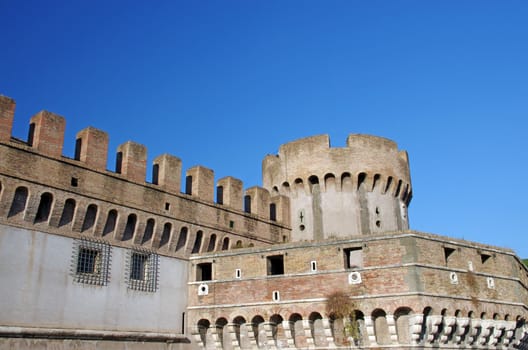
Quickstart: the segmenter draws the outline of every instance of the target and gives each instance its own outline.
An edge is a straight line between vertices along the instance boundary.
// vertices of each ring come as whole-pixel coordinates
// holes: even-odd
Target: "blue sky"
[[[275,154],[282,143],[310,135],[329,134],[333,146],[343,146],[348,133],[364,133],[387,137],[409,152],[414,195],[409,214],[412,229],[512,248],[522,257],[528,258],[528,232],[526,225],[528,124],[528,1],[276,1],[272,0],[176,1],[16,1],[0,0],[1,63],[0,93],[18,101],[13,135],[26,140],[30,116],[45,108],[68,118],[64,155],[73,156],[76,132],[90,125],[110,134],[109,169],[114,169],[116,146],[131,139],[147,146],[149,161],[166,152],[182,158],[184,170],[199,163],[215,170],[216,179],[229,175],[242,179],[246,187],[261,185],[261,161],[267,153]]]

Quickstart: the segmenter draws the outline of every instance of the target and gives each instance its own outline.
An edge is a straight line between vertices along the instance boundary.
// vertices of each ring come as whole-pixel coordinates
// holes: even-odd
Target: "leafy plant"
[[[355,312],[356,306],[354,302],[350,298],[348,294],[343,291],[336,291],[327,296],[326,311],[328,315],[333,315],[337,319],[343,319],[344,323],[344,334],[349,337],[353,338],[356,343],[360,337],[360,332]]]

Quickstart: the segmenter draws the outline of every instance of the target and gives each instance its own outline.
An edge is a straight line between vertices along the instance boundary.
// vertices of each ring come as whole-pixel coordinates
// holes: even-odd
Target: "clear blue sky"
[[[67,117],[65,155],[72,157],[76,132],[90,125],[110,133],[109,169],[114,169],[116,146],[130,139],[148,146],[149,161],[165,152],[181,157],[185,169],[200,164],[215,170],[216,179],[229,175],[242,179],[246,187],[261,184],[261,161],[266,154],[277,152],[279,145],[297,138],[328,133],[334,146],[343,146],[348,133],[365,133],[388,137],[409,152],[414,193],[409,215],[412,229],[512,248],[522,257],[528,258],[527,200],[528,196],[528,1],[289,1],[285,0],[203,1],[24,1],[0,0],[1,64],[0,93],[17,100],[14,135],[26,140],[30,116],[44,108]]]

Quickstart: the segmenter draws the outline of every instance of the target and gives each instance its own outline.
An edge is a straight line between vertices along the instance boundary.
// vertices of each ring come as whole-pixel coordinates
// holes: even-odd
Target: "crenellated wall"
[[[118,147],[115,172],[107,170],[109,136],[103,131],[89,127],[77,133],[74,160],[61,155],[64,141],[65,118],[43,110],[31,118],[28,142],[10,137],[16,103],[11,99],[0,95],[0,221],[12,225],[38,229],[47,232],[75,237],[79,234],[102,238],[120,246],[138,245],[158,250],[163,254],[185,257],[193,253],[257,245],[267,245],[289,239],[288,218],[284,216],[286,201],[271,202],[268,190],[252,188],[247,191],[259,193],[253,198],[257,211],[244,212],[242,205],[243,183],[232,176],[219,180],[218,185],[224,187],[224,201],[214,203],[214,171],[199,165],[187,170],[186,193],[181,193],[181,159],[166,153],[154,159],[152,183],[146,183],[147,148],[130,140]],[[49,207],[44,220],[37,219],[41,206]],[[272,203],[276,206],[278,214],[270,217]],[[16,202],[23,200],[20,208],[15,210]]]
[[[302,139],[285,144],[280,147],[278,155],[268,155],[263,161],[263,186],[273,194],[289,196],[291,204],[292,241],[311,240],[321,240],[334,237],[345,237],[409,229],[407,207],[411,200],[412,192],[407,152],[398,150],[396,143],[387,139],[368,135],[349,135],[346,147],[337,148],[331,147],[328,135],[321,135]]]

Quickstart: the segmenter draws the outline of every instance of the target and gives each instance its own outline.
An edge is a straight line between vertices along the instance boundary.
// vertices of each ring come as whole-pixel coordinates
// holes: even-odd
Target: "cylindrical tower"
[[[268,155],[263,161],[263,185],[273,195],[280,194],[290,197],[291,209],[292,241],[330,239],[409,229],[407,208],[412,196],[408,157],[406,151],[399,151],[395,142],[384,138],[358,134],[350,134],[347,139],[347,147],[331,148],[328,135],[313,136],[288,143],[281,146],[278,155]]]

